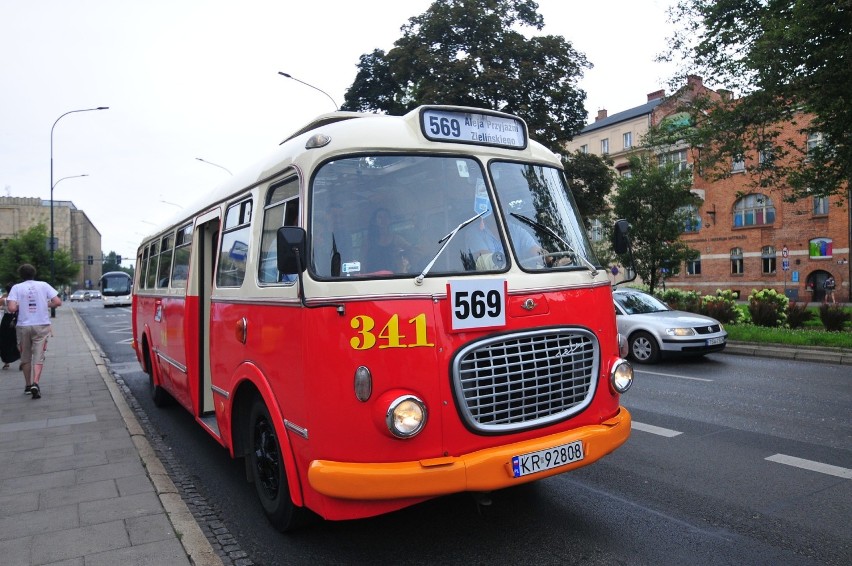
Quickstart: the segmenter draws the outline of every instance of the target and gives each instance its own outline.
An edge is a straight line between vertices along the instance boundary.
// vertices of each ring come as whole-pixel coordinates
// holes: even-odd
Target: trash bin
[[[796,288],[788,288],[790,289],[785,289],[785,295],[789,300],[794,301],[798,301],[799,299],[799,290]]]

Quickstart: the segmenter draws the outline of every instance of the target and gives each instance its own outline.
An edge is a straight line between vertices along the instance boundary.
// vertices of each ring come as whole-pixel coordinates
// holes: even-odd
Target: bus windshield
[[[107,296],[120,296],[129,295],[131,291],[131,278],[126,274],[105,274],[102,278],[101,282],[102,288],[102,295]]]
[[[312,184],[310,266],[312,274],[321,279],[356,277],[397,277],[418,275],[429,265],[428,274],[453,275],[507,270],[514,261],[526,271],[581,268],[594,258],[561,171],[552,167],[511,162],[491,162],[487,175],[480,162],[467,156],[377,155],[345,158],[325,163],[317,173]]]

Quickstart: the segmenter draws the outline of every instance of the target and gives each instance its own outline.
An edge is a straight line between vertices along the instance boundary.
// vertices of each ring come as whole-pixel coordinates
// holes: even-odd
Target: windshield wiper
[[[415,279],[415,285],[421,285],[425,277],[446,247],[460,230],[483,216],[490,211],[486,210],[462,222],[453,230],[438,241],[439,244],[443,244],[432,259]]]
[[[540,223],[521,214],[513,212],[509,214],[528,225],[550,236],[560,242],[566,249],[580,260],[590,271],[592,277],[597,276],[598,272],[597,268],[581,254],[572,248],[572,246],[561,237],[552,229]]]

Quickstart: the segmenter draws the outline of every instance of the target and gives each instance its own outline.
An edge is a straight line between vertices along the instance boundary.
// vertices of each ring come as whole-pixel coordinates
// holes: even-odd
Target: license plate
[[[725,343],[725,337],[715,337],[717,338],[712,338],[707,340],[707,346],[711,346],[720,344]]]
[[[513,477],[520,477],[560,467],[575,462],[583,460],[584,456],[582,441],[577,441],[543,450],[512,457]]]

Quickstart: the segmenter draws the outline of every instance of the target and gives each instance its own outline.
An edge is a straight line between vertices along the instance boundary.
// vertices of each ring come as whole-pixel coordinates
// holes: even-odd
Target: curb
[[[778,359],[788,359],[802,361],[843,365],[852,365],[852,351],[844,348],[804,347],[777,346],[757,343],[729,341],[722,352],[737,355],[748,355],[756,357],[770,357]]]
[[[75,309],[69,309],[92,356],[96,367],[120,413],[147,473],[183,548],[192,563],[201,566],[224,566],[221,558],[217,555],[186,505],[145,435],[144,431],[116,383],[112,378],[94,341]]]

